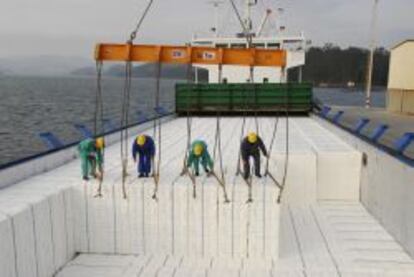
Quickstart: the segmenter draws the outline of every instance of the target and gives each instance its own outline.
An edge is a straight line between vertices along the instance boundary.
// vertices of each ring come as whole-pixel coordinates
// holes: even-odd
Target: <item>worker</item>
[[[83,180],[88,181],[90,176],[97,178],[101,178],[103,174],[103,151],[105,146],[104,139],[102,137],[95,139],[89,138],[84,140],[79,143],[78,148],[81,160],[81,167]]]
[[[260,172],[260,150],[266,158],[268,156],[266,148],[261,138],[254,132],[250,132],[247,137],[244,138],[241,144],[241,155],[243,163],[244,169],[244,175],[243,177],[247,180],[250,176],[250,157],[253,157],[254,161],[255,169],[255,173],[256,177],[261,178],[262,176]]]
[[[149,177],[149,173],[151,172],[151,164],[153,163],[155,155],[155,145],[154,141],[150,136],[144,135],[139,135],[136,139],[133,144],[132,151],[132,155],[135,163],[137,160],[137,153],[139,156],[139,161],[137,166],[138,176],[140,178],[146,177],[145,178]]]
[[[196,176],[199,176],[200,174],[199,168],[201,163],[205,172],[208,174],[213,170],[213,162],[209,153],[208,152],[207,145],[204,141],[200,140],[197,140],[192,143],[187,160],[187,168],[193,167]]]

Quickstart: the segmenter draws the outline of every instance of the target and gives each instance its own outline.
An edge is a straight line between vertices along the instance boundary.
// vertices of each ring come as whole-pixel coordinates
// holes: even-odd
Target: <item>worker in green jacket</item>
[[[83,180],[87,181],[89,180],[89,176],[93,176],[95,178],[101,178],[103,173],[103,150],[105,146],[103,137],[95,139],[88,138],[80,142],[78,146],[78,150],[80,155],[81,163],[81,167]],[[98,173],[96,172],[98,168]]]
[[[204,141],[200,140],[195,140],[192,144],[187,160],[187,168],[193,167],[196,176],[199,176],[200,174],[199,168],[201,163],[205,172],[208,174],[213,170],[213,162],[209,153],[208,152],[207,145]]]

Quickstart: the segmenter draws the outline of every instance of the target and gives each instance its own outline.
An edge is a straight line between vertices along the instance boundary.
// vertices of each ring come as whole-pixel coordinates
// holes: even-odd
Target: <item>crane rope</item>
[[[238,158],[236,176],[240,175],[242,173],[241,166],[241,147],[245,135],[246,121],[248,105],[247,98],[247,92],[245,89],[244,94],[244,100],[243,117],[241,130],[240,137],[240,142]],[[245,179],[243,175],[242,178],[244,180],[248,187],[248,198],[247,203],[249,203],[253,202],[252,195],[252,176],[250,175],[249,179]]]
[[[162,152],[162,126],[160,112],[159,108],[160,108],[160,88],[161,66],[160,61],[156,66],[156,82],[155,105],[155,109],[156,115],[153,126],[154,140],[157,138],[158,140],[158,153],[157,164],[154,163],[154,169],[153,176],[155,185],[154,192],[152,198],[157,201],[157,195],[159,183]]]
[[[213,157],[213,167],[214,167],[216,163],[216,155],[218,151],[219,160],[220,176],[220,178],[215,172],[214,168],[211,169],[211,173],[215,178],[223,190],[224,197],[225,201],[225,203],[229,203],[230,201],[227,194],[225,176],[223,161],[221,134],[221,114],[219,110],[217,111],[216,122],[216,126],[215,139]],[[219,84],[223,83],[222,82],[222,65],[219,65]]]
[[[130,35],[130,40],[128,40],[132,43],[135,39],[139,30],[140,29],[142,24],[148,13],[153,3],[153,0],[149,0],[149,1],[142,15],[137,22],[136,26],[133,31],[132,31]]]
[[[289,153],[289,113],[288,109],[289,103],[287,91],[285,95],[286,101],[286,157],[284,170],[284,174],[281,186],[271,174],[268,169],[269,168],[270,154],[273,147],[277,131],[278,122],[278,118],[276,119],[273,133],[270,145],[270,150],[268,154],[266,165],[266,176],[270,176],[280,189],[280,190],[277,202],[280,203],[282,196],[286,183],[288,169]],[[244,35],[246,39],[248,48],[254,48],[252,35],[244,23],[242,18],[234,2],[234,0],[230,0],[230,2],[236,15],[243,30]],[[254,83],[254,66],[250,66],[250,81],[252,85],[255,100],[254,115],[254,119],[256,127],[256,132],[259,136],[260,129],[258,117],[258,110],[257,89]],[[241,130],[240,143],[242,143],[245,131],[246,125],[246,115],[248,106],[246,93],[245,91],[244,98],[245,105],[243,113],[243,118]],[[249,188],[248,203],[252,202],[252,176],[247,180],[244,179]],[[238,157],[236,175],[237,177],[241,172],[241,149],[239,149],[239,153]]]
[[[270,156],[273,150],[274,144],[278,130],[279,121],[279,117],[277,115],[274,122],[272,137],[271,138],[271,139],[269,147],[268,154],[266,161],[265,173],[265,177],[270,177],[271,179],[280,190],[282,187],[280,184],[272,174],[269,170],[270,162]]]
[[[244,35],[246,39],[248,49],[253,47],[252,35],[249,32],[245,24],[244,23],[241,15],[237,8],[236,3],[235,5],[234,0],[230,0],[231,5],[242,28]],[[246,122],[247,110],[248,106],[247,101],[247,96],[245,91],[244,98],[244,105],[245,105],[243,113],[243,119],[242,123],[240,139],[241,144],[244,137]],[[240,175],[241,173],[241,149],[239,149],[238,161],[237,162],[236,176]],[[250,74],[250,79],[251,83],[254,83],[254,67],[250,66],[249,70]],[[250,186],[251,188],[251,184],[247,184]]]
[[[274,144],[278,130],[279,121],[279,117],[278,114],[275,118],[273,129],[273,131],[269,146],[269,154],[267,158],[266,164],[266,168],[265,172],[268,173],[269,166],[270,160],[270,153],[272,153],[274,145]]]
[[[187,88],[188,90],[186,95],[187,101],[187,112],[186,121],[187,137],[187,141],[185,149],[185,153],[183,163],[183,167],[182,171],[180,175],[182,176],[187,175],[191,181],[192,182],[193,190],[193,198],[196,198],[196,182],[195,178],[188,168],[187,163],[188,156],[190,151],[191,151],[192,129],[192,115],[190,111],[190,101],[192,89],[192,65],[190,62],[187,67]]]
[[[132,63],[128,60],[125,65],[125,76],[124,85],[123,98],[121,120],[121,127],[120,138],[121,142],[120,147],[121,152],[122,174],[122,188],[123,198],[127,200],[126,185],[126,180],[128,175],[127,171],[128,163],[128,141],[129,134],[128,130],[129,124],[129,111],[130,97],[132,78]]]
[[[128,139],[129,135],[128,131],[129,123],[129,116],[130,98],[132,78],[132,63],[129,59],[125,64],[125,75],[122,105],[121,117],[120,148],[122,168],[122,190],[123,198],[127,200],[126,184],[126,180],[128,175],[127,171],[128,163]],[[127,42],[128,45],[132,46],[133,42],[135,39],[139,30],[151,7],[153,3],[153,0],[150,0],[143,13],[132,32],[131,32],[129,40]]]
[[[258,116],[258,109],[259,105],[258,100],[258,95],[256,85],[254,82],[254,72],[252,72],[251,75],[252,84],[254,99],[254,116],[256,131],[257,135],[260,136],[260,130]]]
[[[286,187],[287,176],[288,172],[289,164],[289,157],[290,153],[289,142],[289,131],[290,133],[289,126],[289,84],[288,87],[285,92],[285,109],[286,123],[285,152],[285,160],[284,169],[281,187],[277,199],[277,203],[280,204],[283,196],[284,191]]]
[[[102,85],[102,79],[103,63],[100,61],[96,61],[96,70],[97,74],[96,83],[95,104],[94,123],[94,138],[96,139],[100,134],[103,135],[105,133],[103,125],[104,125],[103,112],[103,108]],[[102,187],[104,176],[104,169],[102,164],[100,175],[98,178],[99,182],[96,197],[102,197]],[[104,158],[105,152],[105,146],[102,150],[102,158]],[[100,126],[98,126],[98,121],[100,121]]]

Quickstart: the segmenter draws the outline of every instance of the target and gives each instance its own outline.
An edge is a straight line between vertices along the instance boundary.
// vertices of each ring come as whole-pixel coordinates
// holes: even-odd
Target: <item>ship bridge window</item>
[[[280,44],[278,43],[268,43],[268,48],[277,49],[281,48],[280,47]]]
[[[216,47],[219,48],[228,48],[228,45],[226,44],[216,44]]]
[[[212,45],[214,44],[210,41],[196,41],[198,42],[193,42],[194,45]]]
[[[253,47],[260,48],[265,48],[265,44],[263,43],[257,43],[253,44],[255,46]]]
[[[231,44],[231,48],[246,48],[246,44],[242,44],[239,43],[235,44]]]

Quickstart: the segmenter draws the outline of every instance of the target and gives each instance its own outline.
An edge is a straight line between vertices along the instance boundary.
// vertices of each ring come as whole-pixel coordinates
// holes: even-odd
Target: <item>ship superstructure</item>
[[[256,30],[254,30],[254,22],[251,10],[258,5],[258,0],[244,0],[244,18],[242,19],[243,25],[240,32],[233,35],[229,35],[221,34],[219,28],[217,19],[219,10],[219,4],[224,4],[221,2],[212,2],[216,9],[216,20],[215,27],[212,27],[212,36],[199,36],[196,33],[191,41],[191,45],[196,46],[201,46],[238,49],[243,48],[274,49],[287,50],[287,63],[285,68],[274,68],[254,67],[253,81],[248,67],[236,66],[223,66],[222,78],[223,82],[234,83],[256,82],[257,83],[267,82],[278,83],[283,83],[287,81],[289,69],[295,68],[299,68],[299,76],[298,81],[301,81],[302,68],[305,64],[305,56],[306,46],[308,43],[303,32],[295,35],[286,33],[286,27],[276,23],[271,31],[266,33],[264,30],[269,21],[278,17],[271,17],[273,13],[282,12],[282,8],[275,11],[268,9],[264,11],[264,15]],[[219,83],[219,71],[216,66],[206,65],[199,65],[198,68],[203,68],[208,70],[210,83]],[[248,36],[252,39],[249,43]]]

